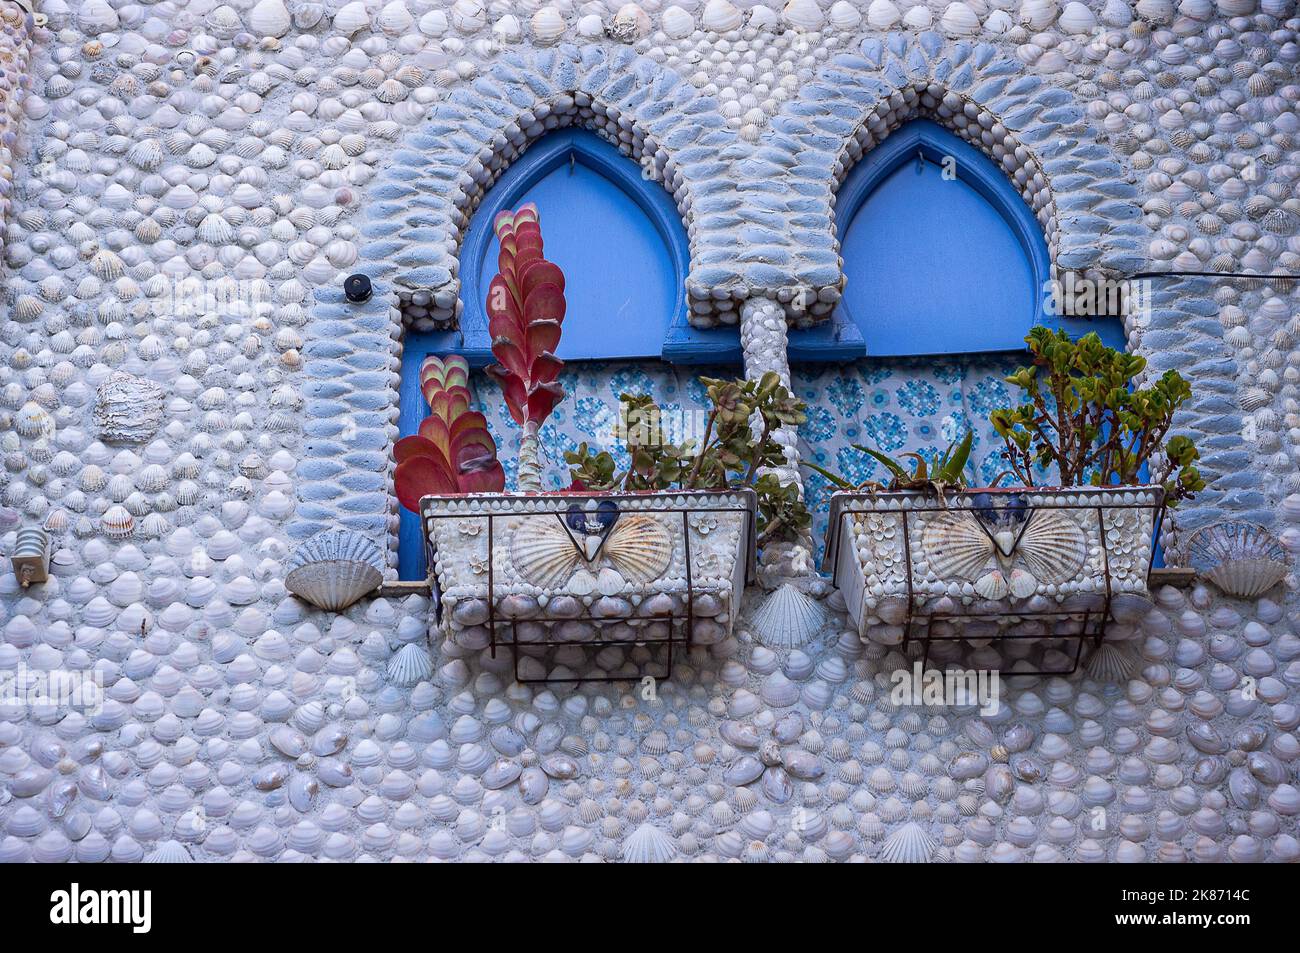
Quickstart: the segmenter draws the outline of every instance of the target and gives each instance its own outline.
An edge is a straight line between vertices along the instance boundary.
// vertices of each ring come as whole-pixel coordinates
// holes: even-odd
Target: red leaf
[[[554,283],[545,283],[534,287],[524,302],[524,320],[525,324],[540,320],[551,320],[561,323],[566,313],[566,302],[562,291]]]
[[[564,275],[560,268],[552,262],[542,259],[538,259],[521,268],[518,273],[521,295],[525,299],[531,294],[533,289],[544,284],[553,284],[562,292],[565,286]]]
[[[413,435],[398,440],[394,446],[394,460],[399,463],[416,456],[429,456],[445,462],[445,456],[435,443],[425,437],[417,435]]]
[[[525,409],[527,402],[527,393],[521,379],[500,365],[491,365],[484,370],[497,381],[503,389],[503,395],[512,417],[516,423],[522,425],[525,421]]]
[[[459,489],[463,492],[502,492],[505,487],[505,475],[503,467],[497,459],[491,458],[490,462],[482,468],[461,473],[458,483]]]
[[[562,361],[549,352],[544,352],[534,357],[531,369],[531,380],[534,385],[548,385],[555,381],[564,365]]]
[[[395,489],[400,505],[413,512],[419,512],[419,501],[423,496],[456,492],[458,488],[458,482],[449,467],[445,467],[430,456],[421,455],[409,458],[398,464],[394,474]]]
[[[531,422],[539,424],[551,413],[555,405],[563,399],[564,393],[562,386],[553,382],[535,386],[533,390],[528,394],[527,407],[527,419]]]

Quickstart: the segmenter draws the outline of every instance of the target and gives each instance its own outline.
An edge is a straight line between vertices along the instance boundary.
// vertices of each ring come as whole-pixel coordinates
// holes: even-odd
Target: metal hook
[[[574,172],[576,164],[576,155],[572,150],[569,155],[569,175],[571,176]]]
[[[917,164],[915,170],[918,174],[922,172],[926,161],[923,153],[920,147],[918,147],[916,159]]]

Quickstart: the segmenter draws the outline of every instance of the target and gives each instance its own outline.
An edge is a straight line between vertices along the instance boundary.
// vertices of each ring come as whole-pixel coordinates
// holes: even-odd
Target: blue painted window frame
[[[917,160],[918,152],[927,161],[941,166],[948,155],[955,160],[955,173],[999,213],[1015,236],[1028,263],[1038,292],[1023,317],[1023,334],[1036,324],[1065,329],[1074,337],[1095,330],[1109,346],[1125,347],[1120,321],[1073,318],[1050,313],[1043,306],[1051,273],[1050,254],[1039,222],[1010,179],[986,154],[929,119],[914,119],[896,130],[857,163],[836,192],[836,234],[845,236],[851,223],[875,190],[904,163]],[[821,327],[791,332],[789,349],[791,362],[844,362],[871,355],[846,297],[833,312],[831,321]],[[932,352],[917,351],[915,357]],[[992,347],[987,353],[1005,349]]]
[[[571,162],[581,163],[621,188],[649,219],[670,255],[678,297],[667,324],[660,354],[603,355],[602,360],[630,360],[659,358],[674,363],[736,363],[742,359],[737,328],[698,329],[691,326],[685,284],[690,262],[686,233],[675,203],[660,183],[644,178],[638,165],[611,144],[589,130],[568,128],[551,132],[530,145],[490,189],[472,217],[461,250],[461,302],[460,330],[407,335],[406,347],[426,353],[463,355],[473,369],[494,363],[484,304],[491,275],[478,274],[476,262],[484,261],[495,236],[491,225],[499,211],[514,208],[531,188],[556,169]],[[582,356],[570,356],[568,361],[583,360]]]

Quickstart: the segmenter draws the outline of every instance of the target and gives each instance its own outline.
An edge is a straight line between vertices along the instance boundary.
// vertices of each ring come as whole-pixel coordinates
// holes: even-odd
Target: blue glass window
[[[1065,327],[1077,335],[1095,329],[1110,346],[1125,346],[1120,319],[1059,318],[1045,307],[1051,266],[1040,224],[1006,175],[982,152],[931,121],[918,119],[896,130],[853,168],[837,192],[836,221],[847,285],[830,330],[793,333],[791,347],[794,360],[845,360],[860,356],[891,357],[1023,350],[1023,337],[1034,324]]]

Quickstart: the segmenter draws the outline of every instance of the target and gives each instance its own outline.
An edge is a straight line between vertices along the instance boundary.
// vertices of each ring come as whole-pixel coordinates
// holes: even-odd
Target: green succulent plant
[[[1032,362],[1005,379],[1025,391],[1026,401],[1018,406],[991,411],[990,421],[1005,443],[1003,455],[1016,479],[1028,486],[1034,485],[1034,469],[1056,466],[1062,486],[1162,484],[1171,506],[1205,488],[1206,483],[1195,464],[1200,455],[1191,439],[1181,435],[1167,437],[1177,410],[1192,397],[1189,383],[1173,368],[1146,387],[1135,387],[1133,381],[1146,369],[1146,358],[1107,347],[1094,332],[1073,341],[1066,332],[1035,326],[1026,338]]]
[[[877,450],[856,444],[851,445],[853,449],[871,456],[883,465],[890,474],[889,483],[871,480],[856,484],[837,474],[810,462],[804,462],[808,468],[822,475],[837,488],[851,491],[870,490],[886,490],[933,489],[941,498],[946,487],[966,485],[965,471],[973,443],[973,431],[967,431],[963,437],[954,441],[930,463],[920,454],[912,452],[902,454],[897,459]],[[909,458],[914,461],[910,471],[902,461]]]
[[[811,516],[795,485],[783,485],[775,474],[758,471],[784,464],[783,449],[772,436],[781,425],[799,426],[806,419],[805,405],[789,392],[776,373],[770,372],[757,379],[726,380],[702,378],[710,404],[702,439],[672,443],[664,440],[660,425],[661,411],[648,394],[621,394],[621,431],[629,453],[630,465],[621,473],[612,454],[591,449],[585,442],[564,456],[575,484],[590,490],[620,490],[717,489],[752,486],[757,494],[759,547],[769,542],[795,540],[811,525]]]

